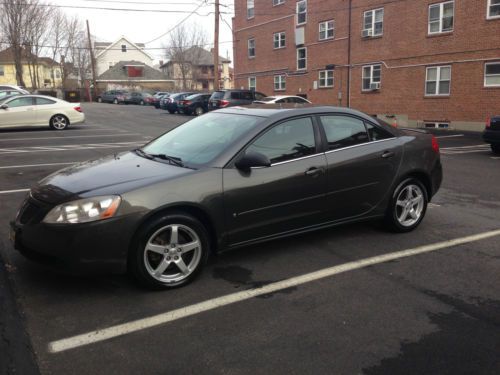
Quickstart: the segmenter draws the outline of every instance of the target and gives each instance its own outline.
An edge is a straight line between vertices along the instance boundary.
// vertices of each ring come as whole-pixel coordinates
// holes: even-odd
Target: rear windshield
[[[223,99],[224,97],[225,92],[223,91],[216,91],[212,94],[211,99]]]

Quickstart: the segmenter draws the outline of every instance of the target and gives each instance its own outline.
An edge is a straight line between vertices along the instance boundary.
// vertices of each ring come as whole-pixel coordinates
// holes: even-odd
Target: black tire
[[[67,129],[70,123],[69,124],[69,119],[65,116],[61,114],[53,115],[49,122],[49,125],[51,129],[56,130],[58,131]]]
[[[385,217],[385,226],[392,231],[399,232],[409,232],[415,229],[420,224],[424,217],[426,212],[428,201],[428,196],[426,188],[420,180],[411,177],[405,179],[399,183],[392,193]],[[407,193],[412,191],[413,188],[414,194],[414,198],[408,198],[408,201],[405,200]],[[421,200],[416,201],[419,193],[421,196]],[[417,218],[411,216],[416,214]]]
[[[187,284],[193,280],[200,272],[207,261],[209,253],[209,236],[203,224],[193,216],[179,212],[172,212],[157,217],[145,223],[139,230],[131,246],[128,262],[128,267],[130,274],[142,285],[153,290],[176,288]],[[173,253],[168,266],[157,278],[152,275],[153,271],[151,266],[153,261],[152,257],[157,257],[156,262],[159,258],[158,268],[162,262],[166,262],[167,257],[170,256],[170,252],[179,251],[166,244],[160,245],[166,248],[165,253],[159,254],[157,252],[146,250],[146,246],[150,246],[153,237],[159,232],[163,234],[174,226],[178,226],[178,243],[177,248],[182,247],[181,242],[186,240],[189,236],[190,231],[195,234],[199,242],[200,246],[179,256],[183,264],[189,267],[193,262],[193,269],[189,270],[189,274],[183,274],[177,264],[172,258],[178,254]],[[180,280],[174,279],[166,280],[170,276],[168,272],[178,272]],[[172,234],[165,236],[165,239]]]
[[[496,154],[500,154],[500,144],[491,144],[491,148],[492,152]]]
[[[113,104],[119,104],[118,99],[115,98],[113,101]]]
[[[171,114],[175,114],[176,111],[172,110],[168,110],[169,113]]]

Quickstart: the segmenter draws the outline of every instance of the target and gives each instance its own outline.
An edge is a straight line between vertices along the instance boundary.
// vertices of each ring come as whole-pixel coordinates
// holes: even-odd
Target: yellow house
[[[54,89],[62,87],[61,70],[59,64],[51,59],[44,57],[38,57],[23,49],[22,58],[23,79],[27,89]],[[10,47],[0,52],[0,84],[14,85],[18,85],[17,81],[14,54]]]

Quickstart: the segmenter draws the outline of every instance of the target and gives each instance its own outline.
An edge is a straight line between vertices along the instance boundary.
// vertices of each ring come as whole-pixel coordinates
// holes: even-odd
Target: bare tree
[[[39,4],[38,0],[3,0],[2,9],[0,13],[0,28],[4,36],[12,49],[16,71],[16,79],[19,86],[26,86],[23,76],[23,68],[22,61],[26,54],[24,46],[30,43],[26,38],[30,33],[28,31],[32,28],[35,17],[33,15]]]
[[[165,54],[170,63],[170,70],[167,74],[176,79],[176,84],[178,87],[177,80],[180,79],[182,90],[191,89],[196,86],[199,73],[199,64],[203,54],[208,52],[202,49],[206,44],[206,34],[202,27],[195,24],[188,25],[184,24],[170,33],[168,42],[165,47],[166,52]]]

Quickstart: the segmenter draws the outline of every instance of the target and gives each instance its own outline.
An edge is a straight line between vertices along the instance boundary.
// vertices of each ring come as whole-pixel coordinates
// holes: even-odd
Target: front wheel
[[[411,231],[417,227],[423,219],[425,215],[428,201],[427,191],[423,185],[418,179],[412,178],[408,178],[403,181],[397,186],[392,195],[390,203],[386,213],[385,222],[389,228],[397,232],[407,232]]]
[[[198,116],[202,115],[204,112],[203,108],[201,107],[196,107],[195,111],[195,115]]]
[[[56,115],[51,118],[51,119],[49,124],[52,129],[57,130],[63,130],[67,128],[69,124],[69,120],[63,115]]]
[[[113,104],[119,104],[118,99],[115,98],[113,101]]]
[[[173,213],[165,215],[145,224],[138,234],[136,242],[132,246],[129,262],[129,269],[138,282],[149,288],[158,289],[168,289],[187,284],[195,278],[207,261],[209,250],[209,244],[208,235],[203,225],[195,218],[189,215],[180,213]]]
[[[491,144],[491,148],[492,152],[496,154],[500,154],[500,144]]]

